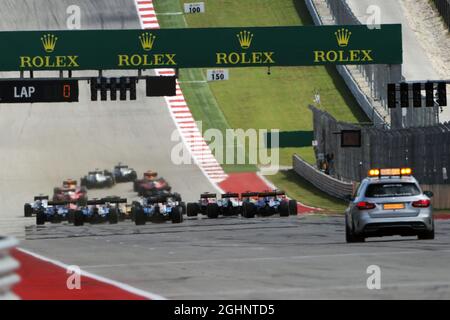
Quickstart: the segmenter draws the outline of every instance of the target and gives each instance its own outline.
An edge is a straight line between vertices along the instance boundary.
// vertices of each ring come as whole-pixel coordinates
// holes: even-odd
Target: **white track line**
[[[179,81],[177,80],[177,97],[164,97],[172,118],[180,134],[182,140],[194,161],[203,173],[220,192],[224,192],[217,185],[228,177],[228,176],[213,155],[209,147],[206,143],[201,134],[196,123],[192,122],[188,131],[181,125],[188,119],[194,121],[193,117],[181,89]],[[135,3],[141,26],[144,29],[160,29],[156,12],[153,5],[153,0],[135,0]],[[175,76],[175,69],[155,69],[156,75],[167,76]],[[216,166],[215,170],[211,170],[203,165],[204,158],[214,159]],[[199,142],[203,142],[205,146],[200,150],[194,149],[191,142],[194,138]]]
[[[137,295],[141,296],[148,299],[155,300],[165,300],[167,299],[159,295],[142,290],[120,282],[113,280],[81,270],[81,276],[88,277],[107,284],[111,285],[128,292]],[[26,254],[38,259],[52,264],[64,269],[64,270],[68,270],[69,266],[59,261],[51,259],[22,248],[18,248],[16,249]]]

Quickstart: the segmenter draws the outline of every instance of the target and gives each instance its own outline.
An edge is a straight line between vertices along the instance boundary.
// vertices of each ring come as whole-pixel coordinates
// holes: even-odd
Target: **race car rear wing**
[[[106,203],[112,204],[127,203],[127,199],[125,198],[115,198],[111,199],[105,198],[101,198],[103,199],[99,199],[89,200],[87,201],[87,205],[97,205],[108,204]]]
[[[75,204],[78,202],[74,200],[71,201],[48,201],[47,205],[48,204],[50,206],[62,206],[71,204]]]
[[[34,201],[43,200],[48,200],[49,198],[49,196],[45,196],[39,195],[41,196],[36,196],[34,197]]]
[[[111,203],[116,204],[123,203],[127,203],[127,199],[125,198],[121,198],[113,199],[103,198],[105,199],[101,199],[105,201],[105,203]]]
[[[167,198],[171,197],[167,195],[157,195],[159,196],[154,196],[147,198],[147,203],[152,204],[163,203],[167,202]]]
[[[177,196],[176,194],[172,193],[167,193],[162,195],[152,196],[147,198],[147,202],[151,204],[159,203],[163,203],[167,202],[168,198],[176,198]]]
[[[61,188],[60,187],[59,192],[76,192],[76,188]]]
[[[217,197],[217,194],[213,193],[204,193],[200,195],[201,200],[202,199],[206,199],[215,198]]]
[[[121,163],[118,164],[114,166],[116,167],[113,168],[118,169],[123,169],[121,168],[125,169],[130,167],[127,165],[125,165]]]
[[[154,177],[158,176],[158,173],[153,171],[146,171],[148,172],[144,172],[143,176],[146,177]]]
[[[226,194],[222,194],[221,197],[224,198],[239,198],[239,194],[237,193],[224,193]]]
[[[63,185],[77,185],[78,181],[77,183],[77,180],[68,179],[68,180],[63,181]]]
[[[256,197],[260,194],[257,192],[246,192],[241,194],[241,198],[245,198]]]

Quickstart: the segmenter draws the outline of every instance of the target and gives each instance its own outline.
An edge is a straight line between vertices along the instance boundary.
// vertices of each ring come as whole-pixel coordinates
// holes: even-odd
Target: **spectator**
[[[329,174],[332,175],[334,174],[334,153],[330,153],[332,154],[327,154],[327,158],[328,168]]]
[[[329,174],[329,170],[328,161],[327,163],[326,159],[322,162],[322,166],[321,168],[324,173],[328,175]]]

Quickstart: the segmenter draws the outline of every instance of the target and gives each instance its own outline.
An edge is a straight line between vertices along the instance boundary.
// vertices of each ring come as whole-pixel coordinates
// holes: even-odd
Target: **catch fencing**
[[[344,67],[351,73],[354,78],[362,77],[365,84],[359,83],[360,86],[364,86],[367,93],[370,97],[374,114],[372,115],[365,110],[365,111],[375,124],[378,124],[378,118],[386,119],[390,118],[390,125],[394,128],[400,128],[424,126],[430,126],[438,123],[439,108],[413,108],[398,110],[388,109],[387,104],[387,84],[392,83],[397,83],[402,81],[401,68],[395,68],[391,65],[381,64],[375,65],[368,65],[348,66]],[[353,25],[366,23],[357,18],[345,0],[320,0],[325,2],[333,18],[334,24],[341,25]],[[308,7],[314,6],[315,0],[306,0]],[[444,0],[443,2],[449,2],[450,0]]]
[[[371,96],[375,101],[379,101],[385,110],[387,111],[387,84],[390,83],[390,74],[388,65],[359,65],[357,67],[365,79],[369,86]],[[339,25],[357,25],[361,24],[360,20],[356,17],[346,1],[340,0],[326,0],[328,6],[333,16],[335,23]]]
[[[450,122],[440,124],[435,126],[388,130],[380,128],[360,126],[337,121],[329,114],[310,105],[313,114],[314,128],[314,138],[317,142],[316,153],[316,158],[320,160],[329,155],[333,155],[331,174],[338,179],[346,181],[359,181],[365,177],[370,168],[385,167],[412,167],[415,176],[422,184],[431,185],[437,185],[450,184]],[[361,129],[362,144],[360,148],[340,148],[340,131],[346,129]]]
[[[434,3],[439,12],[448,28],[450,29],[450,0],[433,0]]]
[[[440,124],[433,126],[402,129],[392,129],[388,130],[372,126],[366,127],[338,121],[326,112],[310,106],[313,113],[314,131],[314,138],[316,145],[314,149],[317,161],[315,170],[319,171],[326,159],[333,159],[327,163],[329,176],[339,181],[343,181],[342,185],[334,183],[333,187],[340,190],[334,190],[331,194],[328,187],[330,180],[325,181],[323,176],[309,174],[309,178],[303,174],[305,170],[295,171],[310,181],[323,191],[339,198],[348,193],[348,186],[353,185],[367,176],[367,172],[372,168],[405,167],[411,167],[414,175],[420,183],[423,189],[433,191],[434,195],[431,202],[436,209],[450,209],[450,122]],[[341,130],[361,130],[361,148],[341,148]],[[303,168],[304,166],[298,165],[294,155],[294,167]],[[315,183],[317,177],[321,177],[320,183]]]

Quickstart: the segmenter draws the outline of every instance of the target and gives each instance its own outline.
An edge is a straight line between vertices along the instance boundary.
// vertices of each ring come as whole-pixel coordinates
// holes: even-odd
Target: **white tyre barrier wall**
[[[10,256],[10,251],[17,246],[18,242],[15,238],[8,237],[4,237],[0,236],[0,300],[8,300],[19,299],[11,290],[14,285],[20,281],[20,277],[14,272],[19,268],[19,263],[14,258]]]

